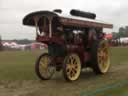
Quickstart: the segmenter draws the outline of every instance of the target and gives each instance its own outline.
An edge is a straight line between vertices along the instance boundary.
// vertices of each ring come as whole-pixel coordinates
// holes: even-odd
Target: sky
[[[34,40],[35,38],[35,28],[30,27],[22,25],[22,21],[23,17],[29,13],[34,11],[45,10],[50,10],[52,11],[54,9],[62,9],[65,14],[69,14],[69,11],[72,9],[77,9],[90,12],[93,12],[97,14],[97,19],[103,21],[108,22],[114,25],[112,32],[117,32],[119,27],[128,25],[128,21],[127,23],[128,17],[128,11],[127,13],[128,7],[128,1],[126,0],[0,0],[0,34],[4,40],[11,39],[29,39]]]

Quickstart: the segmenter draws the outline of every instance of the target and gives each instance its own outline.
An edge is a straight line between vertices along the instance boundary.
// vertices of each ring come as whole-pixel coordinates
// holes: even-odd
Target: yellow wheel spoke
[[[79,56],[76,55],[76,54],[73,54],[69,55],[66,59],[65,57],[66,68],[66,72],[68,79],[72,80],[76,80],[80,74],[81,65],[80,62]]]
[[[39,62],[39,70],[40,74],[43,78],[47,78],[51,77],[54,72],[55,71],[51,68],[53,68],[50,64],[51,60],[50,62],[50,57],[47,55],[43,55],[45,56],[42,56]]]
[[[75,70],[77,69],[72,69],[73,74],[75,75],[77,71]]]
[[[98,62],[101,72],[103,72],[103,73],[107,71],[109,67],[110,63],[109,65],[109,53],[108,44],[105,42],[101,42],[98,49],[97,58],[98,58]]]
[[[73,62],[74,58],[72,56],[71,58],[71,62],[69,63],[73,64]]]
[[[69,64],[67,64],[67,68],[65,69],[70,70],[71,69],[71,65]]]

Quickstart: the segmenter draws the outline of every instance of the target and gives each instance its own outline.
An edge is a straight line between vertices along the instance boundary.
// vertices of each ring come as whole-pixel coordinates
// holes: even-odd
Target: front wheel
[[[71,53],[73,54],[69,54],[69,55],[65,57],[63,65],[63,72],[64,78],[68,81],[73,81],[77,80],[80,75],[81,71],[81,62],[79,56],[77,54]]]
[[[91,52],[92,50],[92,67],[93,69],[96,74],[103,74],[107,73],[110,67],[110,52],[108,42],[104,40],[99,40],[101,41],[94,41],[92,48]]]
[[[52,63],[51,58],[48,54],[49,53],[45,53],[41,55],[40,55],[36,62],[35,66],[35,70],[38,77],[42,80],[46,80],[51,79],[51,78],[53,75],[55,71],[55,67]]]

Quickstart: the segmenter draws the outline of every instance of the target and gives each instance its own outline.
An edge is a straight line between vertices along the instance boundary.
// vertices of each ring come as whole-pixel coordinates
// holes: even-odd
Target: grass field
[[[85,92],[80,95],[83,96],[128,96],[128,81],[123,81],[113,84],[110,85],[102,88],[97,89],[93,91]]]
[[[0,55],[0,79],[3,80],[29,80],[38,79],[35,75],[35,69],[34,71],[35,62],[38,56],[42,53],[44,52],[42,51],[43,52],[39,51],[4,51],[6,52],[1,52]],[[126,63],[127,65],[128,61],[128,48],[111,48],[111,62],[112,66],[114,64],[119,64]]]
[[[128,48],[124,47],[126,48],[120,47],[116,47],[118,48],[111,48],[111,62],[112,66],[114,64],[128,64]]]
[[[0,52],[0,90],[1,94],[0,95],[1,96],[41,96],[43,96],[39,94],[47,94],[46,96],[59,96],[64,95],[62,96],[67,96],[67,91],[69,89],[71,93],[70,92],[69,96],[73,95],[78,96],[79,93],[80,95],[80,92],[84,91],[84,89],[89,90],[95,90],[95,88],[100,88],[100,84],[99,86],[97,83],[101,82],[102,86],[104,85],[104,81],[110,80],[112,82],[108,83],[109,85],[112,83],[119,82],[123,80],[126,80],[123,78],[127,78],[125,79],[128,80],[128,75],[124,77],[121,79],[118,78],[120,77],[112,77],[108,75],[110,77],[105,77],[104,76],[105,80],[102,80],[102,78],[93,76],[92,73],[89,75],[93,77],[82,78],[76,82],[70,84],[65,82],[64,79],[59,79],[58,81],[58,78],[63,78],[62,76],[57,78],[57,81],[55,80],[56,78],[54,78],[53,82],[52,80],[43,82],[40,82],[40,81],[36,75],[35,72],[34,68],[35,66],[35,62],[37,58],[43,51],[2,51],[4,52]],[[111,48],[111,63],[113,66],[114,67],[118,66],[116,65],[123,66],[128,65],[128,48]],[[41,87],[45,85],[46,89],[47,87],[49,91],[48,94],[47,91],[48,90],[37,90],[38,88],[36,90],[32,91],[32,90],[27,92],[25,88],[25,92],[27,93],[22,92],[22,93],[27,95],[14,95],[16,93],[13,91],[6,94],[5,95],[5,91],[7,93],[8,92],[8,87],[7,87],[5,87],[6,83],[11,83],[9,82],[14,83],[13,86],[14,87],[9,87],[9,88],[13,88],[9,90],[15,89],[15,88],[17,85],[21,86],[20,85],[19,83],[23,83],[24,82],[23,86],[26,87],[26,85],[31,85],[31,86],[30,90],[31,88],[35,88],[32,85],[37,85],[43,89],[45,87]],[[107,90],[108,91],[104,91],[105,94],[110,93],[114,94],[115,93],[119,95],[109,95],[112,96],[122,96],[118,94],[122,94],[128,91],[128,86],[123,86],[119,88],[112,88],[111,91]],[[112,73],[113,75],[111,76],[116,76],[125,75],[127,74],[121,74],[123,73],[123,68],[121,69],[122,73],[121,72],[116,74],[116,72]],[[86,88],[85,83],[91,84],[91,83],[95,83],[96,86],[98,85],[98,87],[95,87],[92,85],[87,89]],[[62,92],[60,89],[60,93],[59,93],[56,91],[62,87],[60,86],[66,86],[64,87],[63,87]],[[110,96],[108,95],[95,95],[98,96]],[[21,90],[20,88],[17,94],[18,94],[22,91]],[[49,92],[51,92],[51,94],[53,90],[55,92],[51,95]],[[76,83],[80,88],[76,87],[75,86]],[[128,70],[128,67],[127,70],[124,66],[125,70],[124,71]],[[115,81],[113,80],[111,80],[111,78],[115,79]],[[1,85],[5,86],[3,87],[1,89]],[[87,80],[87,78],[89,78],[90,81]],[[32,84],[29,83],[29,82],[30,80]],[[15,84],[14,82],[18,82],[18,84],[17,83]],[[62,83],[57,83],[55,82],[60,82]],[[56,87],[56,84],[60,84],[58,85]],[[24,83],[27,81],[28,83]],[[121,68],[116,68],[119,69]],[[95,81],[92,80],[94,79]],[[43,83],[44,85],[41,84]],[[2,94],[3,92],[3,95],[1,95]],[[12,95],[9,94],[14,94]],[[22,90],[24,90],[23,88]],[[75,91],[76,89],[76,93]],[[65,91],[66,93],[64,93]],[[52,89],[53,88],[55,89]]]
[[[1,52],[0,55],[0,80],[34,80],[38,78],[35,75],[35,69],[34,71],[35,62],[37,58],[42,52],[40,51],[3,51],[5,52]]]

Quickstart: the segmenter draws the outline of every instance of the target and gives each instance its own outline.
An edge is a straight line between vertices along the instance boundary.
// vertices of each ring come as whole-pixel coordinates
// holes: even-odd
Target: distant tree
[[[118,34],[118,38],[123,37],[125,37],[125,30],[126,32],[125,28],[121,27],[120,26]]]
[[[119,37],[117,32],[112,32],[113,39],[118,39]]]
[[[2,37],[0,35],[0,50],[4,49],[3,48],[2,41]]]
[[[128,26],[125,26],[125,36],[128,37]]]
[[[118,37],[117,35],[118,38],[123,37],[128,37],[128,26],[124,26],[126,27],[120,27],[118,33],[117,32]]]
[[[124,27],[120,27],[119,30],[119,32],[123,32],[124,33],[125,32],[125,28]]]
[[[0,43],[2,40],[1,35],[0,37]]]
[[[19,44],[29,44],[33,42],[32,40],[24,39],[20,40],[13,40],[13,42],[15,42]]]

